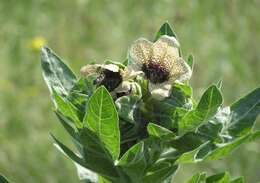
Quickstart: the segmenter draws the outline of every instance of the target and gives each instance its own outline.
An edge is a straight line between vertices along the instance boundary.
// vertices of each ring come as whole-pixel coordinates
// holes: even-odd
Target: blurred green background
[[[101,62],[108,58],[117,61],[122,61],[126,58],[127,49],[134,40],[141,36],[152,40],[159,27],[167,20],[173,27],[178,36],[185,56],[192,52],[195,57],[195,65],[193,77],[191,83],[194,88],[194,93],[197,98],[208,85],[221,79],[223,80],[223,92],[225,99],[225,104],[229,104],[236,99],[260,85],[260,53],[259,49],[260,37],[260,0],[247,1],[243,0],[220,0],[216,1],[182,0],[127,0],[123,1],[99,0],[0,0],[0,144],[0,172],[4,174],[14,182],[24,182],[28,183],[41,182],[56,183],[61,182],[66,183],[79,182],[73,164],[53,147],[49,132],[52,132],[68,143],[70,142],[64,131],[57,121],[53,113],[48,91],[41,76],[39,52],[37,48],[37,41],[45,39],[48,45],[66,60],[77,74],[81,66],[91,61]],[[260,181],[260,142],[245,145],[230,156],[220,161],[195,165],[188,165],[181,167],[175,180],[180,183],[194,173],[203,170],[213,174],[225,170],[231,171],[232,176],[245,175],[247,183],[255,183]]]

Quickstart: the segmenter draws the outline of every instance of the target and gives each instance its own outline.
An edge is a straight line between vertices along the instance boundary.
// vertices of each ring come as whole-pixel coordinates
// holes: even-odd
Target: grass
[[[259,1],[255,0],[249,1],[238,0],[222,1],[198,1],[142,0],[138,1],[78,0],[73,1],[67,0],[22,0],[18,1],[12,0],[6,1],[2,0],[0,4],[0,106],[0,171],[14,182],[44,182],[53,183],[62,182],[66,183],[79,182],[72,162],[65,158],[53,147],[49,132],[53,132],[60,138],[70,143],[62,128],[58,123],[54,116],[49,98],[49,94],[41,76],[39,57],[39,50],[33,50],[30,46],[32,40],[36,37],[43,37],[49,46],[65,58],[77,74],[81,66],[91,61],[102,62],[107,59],[121,61],[125,59],[128,46],[136,39],[141,36],[152,40],[159,26],[167,20],[172,24],[180,40],[184,56],[193,53],[195,57],[195,68],[191,83],[194,88],[195,96],[199,96],[208,85],[221,79],[223,80],[223,90],[226,105],[260,85],[259,69],[260,65],[260,55],[259,48],[260,36]],[[233,176],[240,175],[246,176],[247,182],[256,182],[260,180],[260,176],[258,172],[260,161],[260,143],[252,143],[241,148],[232,155],[222,161],[185,166],[181,168],[176,178],[176,182],[181,182],[195,172],[202,170],[214,173],[224,170],[230,171]]]

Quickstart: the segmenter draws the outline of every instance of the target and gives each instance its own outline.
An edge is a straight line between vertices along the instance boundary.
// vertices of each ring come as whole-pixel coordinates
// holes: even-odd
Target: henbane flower
[[[80,71],[82,76],[87,77],[91,75],[96,75],[96,79],[94,80],[94,84],[98,86],[102,86],[101,85],[105,86],[112,96],[117,97],[118,97],[132,93],[136,94],[140,93],[139,89],[135,87],[137,86],[136,85],[133,81],[133,80],[137,74],[141,74],[137,72],[133,74],[134,73],[129,73],[128,70],[125,70],[114,64],[96,64],[90,65],[92,64],[84,66],[83,66]]]
[[[152,95],[153,96],[158,99],[162,99],[169,96],[170,94],[171,87],[174,82],[182,82],[189,79],[191,76],[191,70],[188,64],[180,57],[179,52],[179,44],[175,37],[165,35],[160,37],[155,43],[153,43],[143,38],[140,38],[134,42],[129,51],[129,62],[128,69],[133,71],[138,72],[142,71],[145,75],[145,76],[149,81],[149,89]]]
[[[122,82],[122,78],[120,69],[117,65],[111,64],[106,64],[108,65],[102,64],[95,64],[93,65],[87,65],[83,67],[82,67],[80,71],[82,76],[86,77],[90,75],[97,75],[96,79],[94,80],[94,84],[98,86],[104,85],[107,89],[107,90],[111,92],[112,91],[119,86]]]

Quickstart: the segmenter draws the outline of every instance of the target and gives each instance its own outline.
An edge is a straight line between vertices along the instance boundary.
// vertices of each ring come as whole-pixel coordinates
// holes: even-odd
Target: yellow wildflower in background
[[[47,42],[45,38],[41,37],[37,36],[39,37],[36,37],[31,40],[29,45],[32,50],[35,51],[39,51]]]

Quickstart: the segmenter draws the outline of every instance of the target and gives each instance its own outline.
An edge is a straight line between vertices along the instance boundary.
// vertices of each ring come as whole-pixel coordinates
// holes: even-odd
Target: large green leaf
[[[80,180],[85,182],[86,183],[99,183],[98,180],[98,175],[92,171],[83,167],[80,165],[76,163],[74,163],[77,169],[78,176]]]
[[[171,145],[174,148],[178,150],[179,154],[180,154],[191,151],[197,148],[203,144],[207,142],[203,139],[197,134],[193,132],[189,132],[182,136],[178,136],[176,139],[172,140]]]
[[[101,176],[98,176],[98,183],[112,183],[110,181],[105,178]]]
[[[189,131],[193,131],[204,123],[208,121],[209,119],[215,115],[218,109],[221,105],[223,101],[222,96],[218,88],[214,85],[213,85],[206,90],[202,96],[198,105],[195,109],[190,111],[184,115],[184,116],[179,123],[179,130],[180,134],[183,134]]]
[[[70,103],[70,102],[63,98],[54,90],[53,93],[53,98],[55,102],[55,107],[57,111],[58,111],[68,118],[72,120],[70,121],[78,128],[82,128],[83,125],[81,121],[80,121],[78,116],[79,112],[75,106]]]
[[[208,177],[206,177],[206,173],[202,172],[203,173],[198,173],[194,175],[186,182],[184,183],[244,183],[244,181],[243,177],[240,177],[235,179],[231,181],[231,179],[229,173],[227,172],[220,173],[212,175]]]
[[[147,165],[146,162],[144,151],[144,143],[145,142],[141,141],[130,148],[122,157],[119,161],[118,160],[117,166],[121,167],[126,174],[130,177],[133,182],[140,182],[145,172],[145,169]]]
[[[109,151],[113,159],[115,160],[119,157],[120,149],[120,141],[119,122],[118,115],[112,98],[109,93],[105,87],[101,86],[94,93],[90,98],[88,103],[87,112],[84,120],[84,124],[92,131],[96,134],[102,143],[104,143],[105,148]]]
[[[229,123],[230,119],[230,109],[231,108],[227,107],[222,108],[221,106],[215,116],[211,118],[208,122],[199,127],[196,133],[197,134],[203,138],[205,140],[207,140],[218,143],[231,141],[232,139],[233,138],[228,135],[226,131],[227,131],[227,124]]]
[[[208,141],[196,148],[190,151],[184,152],[186,153],[181,154],[176,163],[195,163],[203,161],[216,160],[220,159],[230,154],[231,152],[244,143],[247,143],[257,139],[258,138],[253,138],[259,135],[258,131],[254,133],[249,133],[245,135],[230,142],[226,143],[215,144]]]
[[[177,171],[178,167],[178,165],[173,165],[172,163],[166,162],[157,162],[159,163],[154,163],[152,167],[148,169],[147,170],[146,176],[143,178],[143,182],[146,183],[150,183],[159,182],[157,183],[161,182],[170,177]]]
[[[46,83],[51,93],[54,89],[58,94],[62,95],[67,95],[68,93],[73,87],[76,81],[77,80],[75,75],[74,74],[66,64],[64,64],[62,60],[50,49],[46,47],[44,47],[43,49],[42,47],[41,58],[41,63],[43,72],[43,76]]]
[[[171,182],[169,181],[177,170],[178,166],[174,164],[176,159],[175,157],[176,149],[173,148],[163,141],[157,138],[151,137],[153,138],[148,138],[144,140],[144,153],[147,166],[143,179],[143,183],[158,182]]]
[[[186,182],[184,183],[205,183],[206,175],[206,173],[202,172],[203,173],[198,173],[194,175]]]
[[[217,148],[213,149],[208,149],[204,152],[203,153],[203,149],[198,153],[196,158],[200,159],[200,161],[205,160],[216,160],[224,157],[230,154],[234,150],[242,144],[248,142],[250,138],[252,135],[250,132],[249,134],[239,138],[229,143],[217,144]],[[208,151],[210,152],[207,152]]]
[[[240,178],[237,178],[231,181],[230,183],[244,183],[244,178],[242,177],[238,177]]]
[[[133,165],[136,166],[139,162],[140,161],[145,159],[144,156],[144,142],[142,141],[138,143],[131,147],[120,159],[117,164],[117,166],[129,166]]]
[[[154,41],[158,40],[162,35],[166,35],[171,36],[176,38],[176,35],[172,29],[168,22],[165,22],[160,28],[156,35],[156,36]]]
[[[88,145],[86,149],[84,149],[84,157],[79,156],[62,143],[52,135],[53,139],[54,139],[59,150],[75,162],[83,167],[84,167],[92,171],[108,177],[114,178],[118,177],[118,175],[115,169],[114,170],[113,162],[108,159],[107,157],[103,156],[103,154],[102,150],[96,149],[98,145],[97,141],[93,141],[93,137],[95,138],[90,130],[89,133],[84,133],[84,135],[81,135],[81,139],[85,139],[82,143],[86,148],[86,143],[87,141]],[[95,147],[94,149],[93,146]]]
[[[76,154],[61,142],[53,135],[51,133],[51,135],[54,140],[56,144],[56,147],[58,147],[58,151],[59,150],[68,157],[75,162],[79,164],[84,167],[88,168],[88,167],[87,163],[86,165],[83,159]]]
[[[206,148],[210,146],[210,143],[208,142],[206,142],[195,149],[187,152],[182,153],[178,159],[177,158],[176,164],[194,163],[196,163],[200,161],[200,160],[196,158],[197,154],[199,153],[201,149]]]
[[[153,123],[149,123],[147,127],[148,134],[151,136],[162,139],[163,140],[169,140],[173,138],[175,138],[176,135],[171,131],[166,128],[163,127]]]
[[[214,175],[211,176],[206,178],[206,183],[230,183],[230,177],[229,173],[225,172],[223,173],[221,173]]]
[[[65,116],[59,112],[57,111],[55,111],[55,113],[60,122],[65,129],[72,138],[78,141],[79,139],[79,137],[75,128],[72,124],[73,124],[73,122]]]
[[[116,169],[114,165],[113,159],[112,159],[110,154],[103,144],[99,139],[95,133],[90,130],[86,128],[85,128],[81,130],[80,134],[81,144],[82,144],[84,148],[84,152],[83,157],[85,162],[92,166],[89,169],[98,173],[105,177],[113,179],[117,179],[119,176]]]
[[[249,140],[249,142],[252,142],[260,139],[260,130],[256,130],[258,131],[254,131]]]
[[[250,131],[253,126],[256,119],[260,112],[260,88],[258,88],[253,91],[244,97],[239,100],[230,107],[232,117],[229,124],[228,125],[228,131],[230,135],[235,136],[240,136]]]

